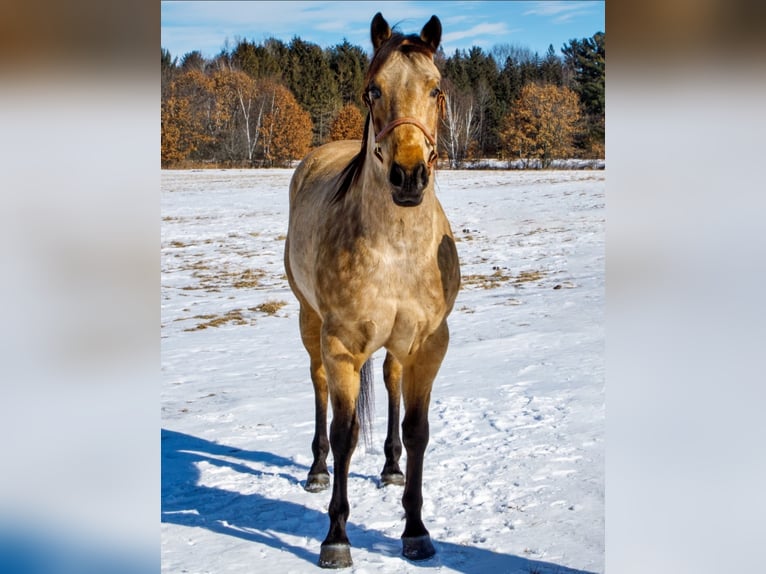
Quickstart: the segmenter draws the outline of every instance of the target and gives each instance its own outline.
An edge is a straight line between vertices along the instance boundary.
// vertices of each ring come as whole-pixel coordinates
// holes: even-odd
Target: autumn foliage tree
[[[178,73],[166,86],[161,108],[161,165],[166,168],[183,164],[186,160],[215,162],[226,165],[265,165],[283,164],[306,154],[311,144],[312,126],[309,114],[299,106],[287,88],[271,80],[257,80],[243,72],[224,65],[202,71],[196,65]]]
[[[211,115],[211,101],[213,93],[213,85],[209,78],[199,70],[193,69],[181,74],[169,84],[166,97],[161,105],[161,163],[164,168],[188,158],[194,152],[202,146],[211,142],[210,127],[213,123]]]
[[[290,90],[279,84],[271,84],[271,102],[268,104],[261,129],[263,140],[264,157],[268,165],[285,165],[291,160],[298,159],[304,156],[310,150],[313,134],[313,126],[310,114],[299,105]]]
[[[330,132],[330,138],[332,141],[361,139],[363,135],[364,119],[358,107],[352,103],[347,103],[340,111],[331,125]]]
[[[228,68],[222,68],[212,74],[215,93],[215,107],[218,120],[216,138],[217,144],[217,159],[230,160],[246,160],[252,165],[258,143],[265,105],[268,95],[260,84],[244,72]]]
[[[581,117],[579,98],[571,89],[554,85],[529,83],[523,87],[510,112],[504,118],[500,138],[507,156],[521,159],[527,168],[531,159],[538,159],[543,168],[549,167],[552,160],[571,157],[574,151],[574,140],[580,129]]]

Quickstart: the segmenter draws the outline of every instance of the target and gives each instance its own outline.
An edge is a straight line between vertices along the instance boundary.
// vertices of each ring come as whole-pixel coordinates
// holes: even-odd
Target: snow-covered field
[[[352,459],[349,495],[351,510],[348,527],[355,572],[567,573],[604,571],[604,279],[605,171],[437,171],[437,192],[454,229],[464,282],[450,320],[451,344],[433,390],[430,414],[431,437],[424,466],[424,519],[437,549],[436,557],[416,565],[401,557],[401,487],[378,488],[386,410],[382,381],[382,354],[376,354],[377,396],[374,449],[367,453],[361,443]],[[162,571],[169,573],[317,572],[318,548],[327,531],[330,491],[312,495],[301,488],[311,461],[313,398],[306,354],[298,338],[298,306],[285,280],[282,258],[287,222],[288,185],[292,170],[270,170],[162,172],[162,206]]]

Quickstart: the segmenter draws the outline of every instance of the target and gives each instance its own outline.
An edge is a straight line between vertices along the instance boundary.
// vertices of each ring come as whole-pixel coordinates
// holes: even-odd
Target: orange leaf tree
[[[215,88],[215,109],[219,127],[217,138],[219,150],[222,159],[240,160],[247,159],[252,165],[260,133],[264,104],[264,99],[256,81],[244,72],[223,67],[212,75]]]
[[[543,168],[549,167],[553,159],[571,157],[574,152],[574,139],[581,128],[581,116],[579,99],[576,93],[565,87],[560,87],[550,84],[527,83],[522,89],[509,114],[505,116],[500,134],[500,138],[504,151],[512,157],[523,159],[526,167],[531,159],[539,159]]]
[[[271,101],[267,103],[261,128],[264,157],[268,164],[286,165],[290,160],[302,158],[310,150],[313,134],[313,126],[310,115],[297,102],[291,91],[279,84],[271,84],[269,88],[271,92]]]
[[[213,85],[209,78],[199,70],[191,70],[182,74],[169,85],[167,98],[163,103],[161,109],[161,162],[163,167],[168,167],[187,158],[201,146],[213,141],[212,128],[215,122]]]
[[[357,106],[349,102],[340,111],[333,122],[330,129],[330,139],[333,141],[338,140],[361,139],[363,135],[363,129],[364,119]]]

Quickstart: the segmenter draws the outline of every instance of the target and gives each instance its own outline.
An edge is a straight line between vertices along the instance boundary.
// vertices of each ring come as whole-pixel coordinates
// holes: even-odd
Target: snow
[[[464,283],[450,320],[451,344],[433,389],[430,417],[431,438],[425,459],[423,516],[438,553],[423,563],[411,563],[400,556],[403,524],[400,487],[379,488],[386,410],[382,382],[382,351],[375,355],[377,398],[372,452],[360,445],[352,458],[349,491],[353,572],[528,573],[604,572],[604,265],[605,171],[438,171],[437,192],[455,232]],[[313,399],[306,354],[299,340],[297,303],[287,285],[282,262],[291,169],[164,171],[162,175],[162,328],[162,572],[317,572],[318,551],[329,524],[326,512],[331,492],[309,493],[301,488],[312,459]],[[285,302],[276,312],[262,304]]]

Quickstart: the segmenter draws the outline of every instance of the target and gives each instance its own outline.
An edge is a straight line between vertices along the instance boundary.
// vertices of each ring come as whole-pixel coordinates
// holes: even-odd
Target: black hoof
[[[323,568],[344,568],[349,567],[353,564],[350,551],[350,545],[341,543],[323,545],[321,547],[318,565]]]
[[[320,474],[309,474],[304,489],[309,492],[319,492],[324,490],[328,488],[330,484],[330,479],[329,474],[322,473]]]
[[[423,536],[411,537],[402,537],[403,547],[403,555],[410,560],[417,561],[428,559],[435,555],[436,551],[432,543],[429,535],[421,535]]]
[[[405,484],[405,479],[403,474],[400,472],[398,473],[386,473],[381,475],[381,479],[380,486],[383,487],[391,485],[402,486]]]

